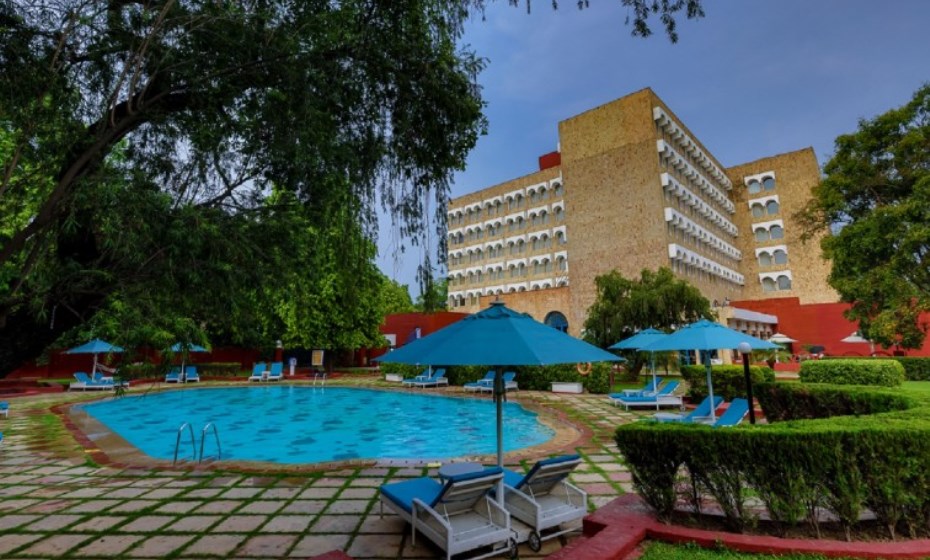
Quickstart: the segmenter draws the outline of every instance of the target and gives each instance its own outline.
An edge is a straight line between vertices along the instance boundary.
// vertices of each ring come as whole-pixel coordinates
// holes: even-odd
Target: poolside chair
[[[493,467],[476,472],[450,476],[444,484],[427,477],[386,484],[380,487],[381,516],[386,506],[411,524],[412,541],[414,545],[417,531],[441,548],[448,560],[454,555],[490,546],[490,551],[471,558],[475,560],[513,551],[516,544],[512,538],[510,515],[488,493],[500,482],[504,474],[501,468]]]
[[[483,387],[489,387],[493,386],[494,377],[496,373],[495,370],[489,370],[484,377],[474,382],[465,383],[462,388],[467,391],[479,391],[483,389]]]
[[[0,412],[3,416],[8,418],[9,412],[9,406],[8,402],[4,401],[0,401]]]
[[[731,427],[737,425],[748,415],[749,409],[749,405],[747,400],[742,398],[735,398],[729,405],[727,409],[718,417],[713,425],[715,427]]]
[[[94,382],[104,385],[111,385],[125,387],[129,386],[129,381],[120,381],[117,385],[113,375],[104,375],[104,373],[98,371],[94,373],[93,378]],[[115,369],[111,371],[115,374],[118,370]]]
[[[516,373],[511,371],[502,373],[502,378],[505,392],[509,390],[520,390],[516,381],[515,382]],[[486,386],[479,387],[479,390],[483,392],[493,392],[493,377],[491,383]]]
[[[527,543],[534,552],[541,550],[542,542],[581,528],[579,521],[587,514],[587,494],[567,481],[568,476],[581,462],[579,455],[568,455],[539,461],[524,475],[504,469],[504,508],[516,519],[530,526],[532,530],[528,536]]]
[[[172,367],[169,371],[165,376],[165,383],[180,383],[181,379],[181,372],[180,367]]]
[[[715,396],[712,403],[709,395],[692,411],[687,414],[657,413],[652,417],[659,422],[709,423],[711,422],[711,413],[725,400],[719,396]]]
[[[185,373],[184,378],[185,382],[201,382],[196,366],[190,365],[185,367]]]
[[[283,362],[273,362],[270,366],[270,370],[267,379],[269,381],[280,381],[283,377]]]
[[[630,389],[622,390],[620,394],[627,397],[634,396],[650,396],[658,391],[663,382],[663,378],[657,376],[655,379],[651,379],[640,389]]]
[[[410,387],[419,387],[423,388],[430,387],[436,387],[442,385],[448,385],[448,378],[445,377],[445,368],[438,368],[433,371],[432,376],[425,380],[419,381],[414,381],[406,385]]]
[[[407,386],[411,385],[412,383],[419,382],[428,381],[433,375],[432,371],[428,368],[419,374],[411,378],[407,378],[402,380],[402,385]]]
[[[264,373],[266,370],[266,363],[260,362],[253,365],[253,371],[251,375],[248,379],[250,381],[264,381]]]
[[[69,384],[69,390],[74,389],[89,390],[87,389],[98,390],[106,390],[115,388],[115,384],[111,383],[104,383],[93,380],[84,372],[77,372],[73,374],[76,381]]]
[[[682,398],[673,394],[680,384],[676,379],[665,384],[655,394],[639,396],[627,396],[620,393],[612,393],[607,396],[615,406],[623,406],[626,410],[637,407],[654,407],[658,410],[661,406],[682,406]]]

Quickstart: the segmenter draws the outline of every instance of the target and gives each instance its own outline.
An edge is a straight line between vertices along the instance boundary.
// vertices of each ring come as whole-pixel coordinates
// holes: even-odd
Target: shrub
[[[801,363],[800,374],[800,380],[805,383],[828,383],[844,385],[859,385],[898,386],[904,381],[904,367],[895,360],[882,359],[877,360],[841,359],[833,360],[810,360]]]
[[[877,390],[871,387],[861,388],[827,385],[788,383],[764,383],[754,386],[754,396],[758,399],[768,422],[823,418],[851,415],[859,416],[906,409],[916,406],[914,401],[898,392]]]
[[[195,365],[198,369],[198,374],[205,376],[225,376],[234,377],[242,374],[242,365],[238,362],[210,362],[208,363],[188,364]]]
[[[717,365],[712,367],[712,379],[715,396],[721,396],[727,400],[746,396],[745,379],[742,365]],[[682,377],[688,382],[690,387],[689,394],[694,400],[701,400],[708,395],[706,380],[706,365],[689,365],[680,368]],[[763,366],[750,366],[750,376],[754,384],[775,381],[774,373],[770,368]]]
[[[903,367],[905,371],[905,376],[907,380],[914,381],[930,381],[930,358],[926,357],[897,357],[893,359],[900,363]]]

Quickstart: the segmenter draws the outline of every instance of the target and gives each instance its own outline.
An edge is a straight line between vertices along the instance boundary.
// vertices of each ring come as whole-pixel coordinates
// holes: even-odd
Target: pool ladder
[[[173,465],[177,464],[181,440],[186,428],[190,436],[191,450],[191,461],[202,463],[204,459],[204,447],[207,436],[207,432],[212,428],[217,450],[215,460],[221,460],[221,448],[220,439],[216,425],[212,422],[207,423],[203,428],[201,434],[201,441],[199,449],[199,462],[197,458],[197,452],[196,439],[192,425],[185,421],[179,428],[177,434],[175,451],[174,454]]]

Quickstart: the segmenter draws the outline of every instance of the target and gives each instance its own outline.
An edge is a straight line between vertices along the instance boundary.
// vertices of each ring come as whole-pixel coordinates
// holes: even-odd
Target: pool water
[[[410,392],[395,392],[339,387],[327,388],[279,385],[250,387],[187,389],[124,397],[83,405],[83,409],[150,457],[172,460],[179,428],[185,421],[193,425],[198,454],[202,429],[208,423],[214,423],[219,432],[223,460],[266,461],[285,464],[310,463],[358,459],[439,459],[496,453],[495,407],[491,400],[457,398]],[[506,452],[544,443],[554,436],[553,430],[539,422],[535,414],[514,403],[504,403],[504,448]],[[180,446],[179,459],[191,459],[190,433],[185,430]],[[204,456],[216,456],[216,444],[210,431],[204,446]]]

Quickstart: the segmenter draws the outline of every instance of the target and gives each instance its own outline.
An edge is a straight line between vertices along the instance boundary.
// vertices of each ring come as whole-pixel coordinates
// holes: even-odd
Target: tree
[[[407,313],[415,311],[414,303],[410,295],[408,285],[404,284],[399,284],[397,281],[384,277],[382,286],[380,299],[384,315],[403,313]]]
[[[207,325],[213,335],[240,344],[302,324],[284,302],[288,290],[309,297],[308,285],[333,295],[324,301],[352,308],[339,324],[356,330],[339,334],[358,341],[371,331],[369,301],[352,295],[373,293],[369,243],[375,241],[378,205],[389,211],[401,236],[416,242],[429,226],[427,207],[434,206],[437,230],[444,232],[450,178],[485,128],[477,76],[484,64],[474,53],[457,45],[465,19],[485,6],[482,0],[240,2],[111,0],[107,2],[22,0],[0,3],[0,214],[0,377],[58,340],[134,316],[156,333],[178,324]],[[700,1],[623,0],[632,10],[634,35],[648,36],[648,18],[657,15],[673,40],[675,14],[701,18]],[[293,270],[310,262],[323,265],[295,279]],[[154,315],[127,311],[138,304],[155,311]]]
[[[684,280],[676,278],[670,269],[663,267],[656,271],[642,269],[640,279],[626,279],[617,270],[595,277],[597,295],[595,301],[588,310],[588,317],[584,324],[586,340],[603,348],[610,346],[646,328],[668,331],[703,318],[714,320],[709,302],[698,289]],[[638,372],[643,362],[641,356],[637,356],[630,369],[634,372]]]
[[[440,280],[430,277],[425,283],[421,293],[417,296],[415,304],[415,309],[420,312],[429,313],[446,310],[447,306],[448,292],[448,280],[444,278]]]
[[[857,132],[836,138],[836,152],[824,168],[824,178],[814,190],[814,196],[801,216],[809,236],[830,230],[832,234],[823,237],[821,244],[824,254],[833,263],[828,282],[839,292],[842,301],[852,304],[846,317],[859,322],[866,337],[887,347],[897,344],[906,348],[922,347],[928,326],[920,322],[920,313],[930,310],[930,88],[929,84],[919,89],[909,103],[869,120],[861,119]]]

